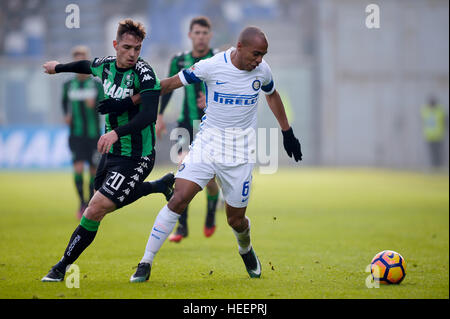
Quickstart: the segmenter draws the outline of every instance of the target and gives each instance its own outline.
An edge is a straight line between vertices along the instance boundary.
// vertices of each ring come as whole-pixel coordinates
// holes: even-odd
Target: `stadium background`
[[[422,132],[420,109],[430,95],[436,96],[448,112],[448,6],[448,1],[401,0],[397,1],[379,1],[381,21],[379,29],[368,29],[365,24],[367,14],[364,8],[373,1],[348,0],[342,1],[323,0],[319,1],[260,0],[244,1],[186,1],[182,0],[128,1],[75,0],[80,9],[80,28],[69,29],[64,25],[68,15],[64,8],[74,1],[42,0],[3,0],[0,21],[0,168],[54,167],[71,166],[65,140],[60,101],[63,80],[71,75],[45,76],[40,65],[47,60],[70,61],[70,49],[79,43],[91,47],[92,57],[114,54],[112,44],[118,19],[132,17],[144,22],[149,34],[143,45],[142,55],[155,69],[160,79],[167,76],[169,59],[176,53],[190,48],[187,32],[190,19],[200,13],[209,16],[213,23],[212,47],[223,49],[235,44],[240,29],[247,25],[257,25],[265,31],[269,40],[269,52],[266,57],[273,70],[276,85],[284,100],[295,132],[300,137],[304,151],[303,165],[346,166],[363,166],[423,170],[429,166],[428,154]],[[264,100],[260,98],[259,127],[278,127]],[[166,113],[167,124],[173,124],[178,117],[182,92],[177,91]],[[169,148],[172,143],[167,135],[158,144],[157,161],[169,163]],[[280,164],[291,163],[282,150],[280,133]],[[448,167],[448,126],[443,161]]]
[[[291,0],[205,1],[167,0],[141,1],[73,0],[0,0],[0,298],[180,298],[184,300],[191,298],[449,298],[449,232],[448,125],[446,130],[443,168],[431,169],[419,110],[431,94],[436,96],[448,115],[449,73],[448,0]],[[151,196],[126,207],[110,218],[105,218],[94,243],[77,262],[81,270],[81,289],[69,289],[64,285],[44,285],[39,281],[66,246],[68,237],[79,222],[75,214],[78,207],[61,108],[62,84],[71,74],[49,76],[43,73],[42,64],[48,60],[71,61],[70,50],[74,45],[84,44],[90,47],[92,57],[114,54],[112,46],[118,20],[131,17],[143,22],[150,34],[143,44],[142,55],[154,68],[161,79],[167,77],[169,59],[179,51],[190,49],[187,33],[189,19],[200,14],[210,16],[213,26],[212,47],[224,48],[234,45],[240,29],[247,25],[257,25],[265,31],[269,40],[269,52],[265,58],[271,65],[276,86],[282,96],[295,133],[301,139],[304,156],[300,164],[286,157],[278,130],[280,168],[276,174],[264,175],[255,170],[248,214],[252,221],[252,240],[257,248],[264,272],[262,280],[250,281],[236,252],[236,243],[222,208],[218,213],[218,229],[212,238],[205,239],[202,232],[205,203],[204,193],[191,202],[190,235],[181,245],[164,244],[149,283],[138,287],[129,284],[128,279],[142,254],[154,216],[165,203],[163,196]],[[408,261],[408,276],[400,286],[377,289],[366,289],[367,265],[375,254],[385,249],[397,250]],[[148,179],[160,177],[175,166],[169,160],[170,141],[167,134],[157,145],[157,164]],[[182,95],[180,90],[175,92],[165,116],[169,131],[178,117]],[[279,127],[261,96],[258,111],[259,128]],[[380,29],[366,28],[366,5],[376,3],[380,8]],[[66,27],[66,5],[76,3],[80,9],[80,29]]]

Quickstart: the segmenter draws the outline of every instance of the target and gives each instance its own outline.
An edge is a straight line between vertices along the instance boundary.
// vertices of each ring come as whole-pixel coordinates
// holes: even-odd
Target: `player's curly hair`
[[[122,38],[123,34],[127,33],[132,35],[138,38],[142,41],[145,38],[146,34],[145,28],[142,23],[134,21],[131,19],[125,19],[121,21],[120,20],[117,32],[116,40],[118,41]]]
[[[197,17],[196,17],[191,20],[189,30],[192,31],[193,26],[197,24],[207,28],[210,29],[211,29],[211,22],[209,18],[205,16],[199,16]]]

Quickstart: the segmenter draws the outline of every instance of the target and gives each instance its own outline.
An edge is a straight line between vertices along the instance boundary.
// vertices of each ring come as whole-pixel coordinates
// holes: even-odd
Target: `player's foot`
[[[206,217],[206,219],[204,229],[204,235],[207,237],[209,237],[213,235],[215,231],[216,227],[215,222],[215,213],[208,213]]]
[[[132,283],[143,282],[148,281],[150,276],[151,270],[151,265],[148,263],[139,263],[136,272],[131,276],[130,281]]]
[[[241,254],[241,256],[243,260],[246,267],[246,269],[251,278],[259,278],[261,275],[261,266],[260,262],[253,249],[252,247],[249,252],[245,254]]]
[[[169,241],[176,242],[178,243],[179,242],[188,235],[188,231],[187,226],[183,226],[182,224],[179,224],[175,232],[175,233],[169,235]]]
[[[164,189],[163,193],[165,196],[167,201],[169,201],[173,194],[173,187],[175,180],[174,174],[171,172],[162,177],[162,178],[158,180],[163,182],[167,185],[165,191]]]
[[[41,279],[42,282],[60,282],[64,280],[64,278],[65,274],[63,273],[55,267],[53,267],[46,276]]]
[[[204,229],[204,234],[206,237],[210,237],[214,234],[216,227],[217,226],[209,227],[205,226]]]

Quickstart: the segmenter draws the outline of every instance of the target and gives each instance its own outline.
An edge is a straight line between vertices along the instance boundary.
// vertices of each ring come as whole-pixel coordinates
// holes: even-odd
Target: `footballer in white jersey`
[[[260,90],[267,94],[266,99],[281,128],[283,137],[283,145],[289,156],[297,161],[302,159],[301,147],[290,126],[281,99],[274,86],[270,69],[262,58],[267,53],[268,43],[264,33],[258,27],[247,27],[240,34],[236,47],[199,62],[189,69],[167,79],[161,80],[161,95],[175,89],[196,81],[204,81],[207,91],[207,107],[200,131],[196,136],[187,155],[177,171],[174,193],[168,203],[161,209],[156,218],[147,243],[144,255],[139,264],[135,273],[130,277],[130,282],[143,282],[149,279],[154,257],[175,226],[181,213],[194,197],[214,175],[221,184],[226,206],[227,221],[237,239],[238,249],[250,278],[259,278],[261,274],[261,263],[256,255],[250,240],[250,220],[245,214],[249,196],[253,163],[238,156],[230,161],[221,161],[220,155],[227,154],[227,147],[234,147],[232,142],[235,138],[225,138],[227,129],[238,130],[237,136],[244,136],[248,130],[256,129],[256,109]],[[245,144],[238,146],[235,150],[245,150]],[[200,161],[194,160],[197,155],[201,157]]]
[[[205,82],[206,105],[205,114],[200,125],[200,130],[195,139],[194,148],[200,143],[213,160],[221,163],[252,162],[251,154],[255,154],[256,143],[257,113],[258,100],[260,91],[270,95],[275,89],[270,68],[264,60],[251,71],[241,70],[235,67],[231,61],[230,54],[237,49],[233,47],[224,52],[220,52],[211,58],[200,61],[188,69],[181,71],[178,75],[183,85],[187,85],[198,82]]]
[[[179,72],[178,75],[183,85],[187,85],[198,82],[204,82],[207,106],[200,125],[200,129],[190,147],[189,153],[182,163],[175,178],[182,178],[194,182],[203,189],[209,181],[216,176],[221,185],[225,202],[233,207],[246,207],[249,199],[254,161],[256,142],[257,114],[258,97],[261,90],[267,94],[273,93],[275,89],[270,68],[264,60],[256,67],[250,71],[238,69],[231,61],[231,54],[236,48],[231,48],[224,52],[221,52],[210,58],[198,62],[190,68]]]

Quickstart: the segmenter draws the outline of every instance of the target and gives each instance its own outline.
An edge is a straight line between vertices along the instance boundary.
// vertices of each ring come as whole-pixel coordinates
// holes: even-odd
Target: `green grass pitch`
[[[77,200],[71,172],[0,172],[0,298],[46,298],[59,299],[82,298],[201,298],[290,299],[315,298],[449,298],[449,175],[441,175],[366,169],[347,169],[305,168],[300,166],[296,169],[280,169],[275,175],[261,175],[255,170],[253,187],[247,214],[252,222],[252,242],[262,264],[262,278],[250,279],[238,254],[236,240],[226,221],[224,209],[217,212],[217,231],[210,239],[203,236],[206,200],[204,192],[200,193],[191,204],[189,212],[189,237],[178,244],[166,241],[155,259],[150,282],[132,285],[128,281],[141,257],[156,215],[165,202],[162,195],[151,195],[107,216],[102,222],[96,238],[93,243],[76,262],[80,270],[80,288],[67,288],[65,283],[43,283],[39,281],[62,255],[71,234],[79,222],[75,217]],[[375,254],[386,249],[397,251],[407,260],[407,276],[401,284],[370,289],[366,287],[366,268]],[[168,169],[156,168],[148,179],[160,178]]]

